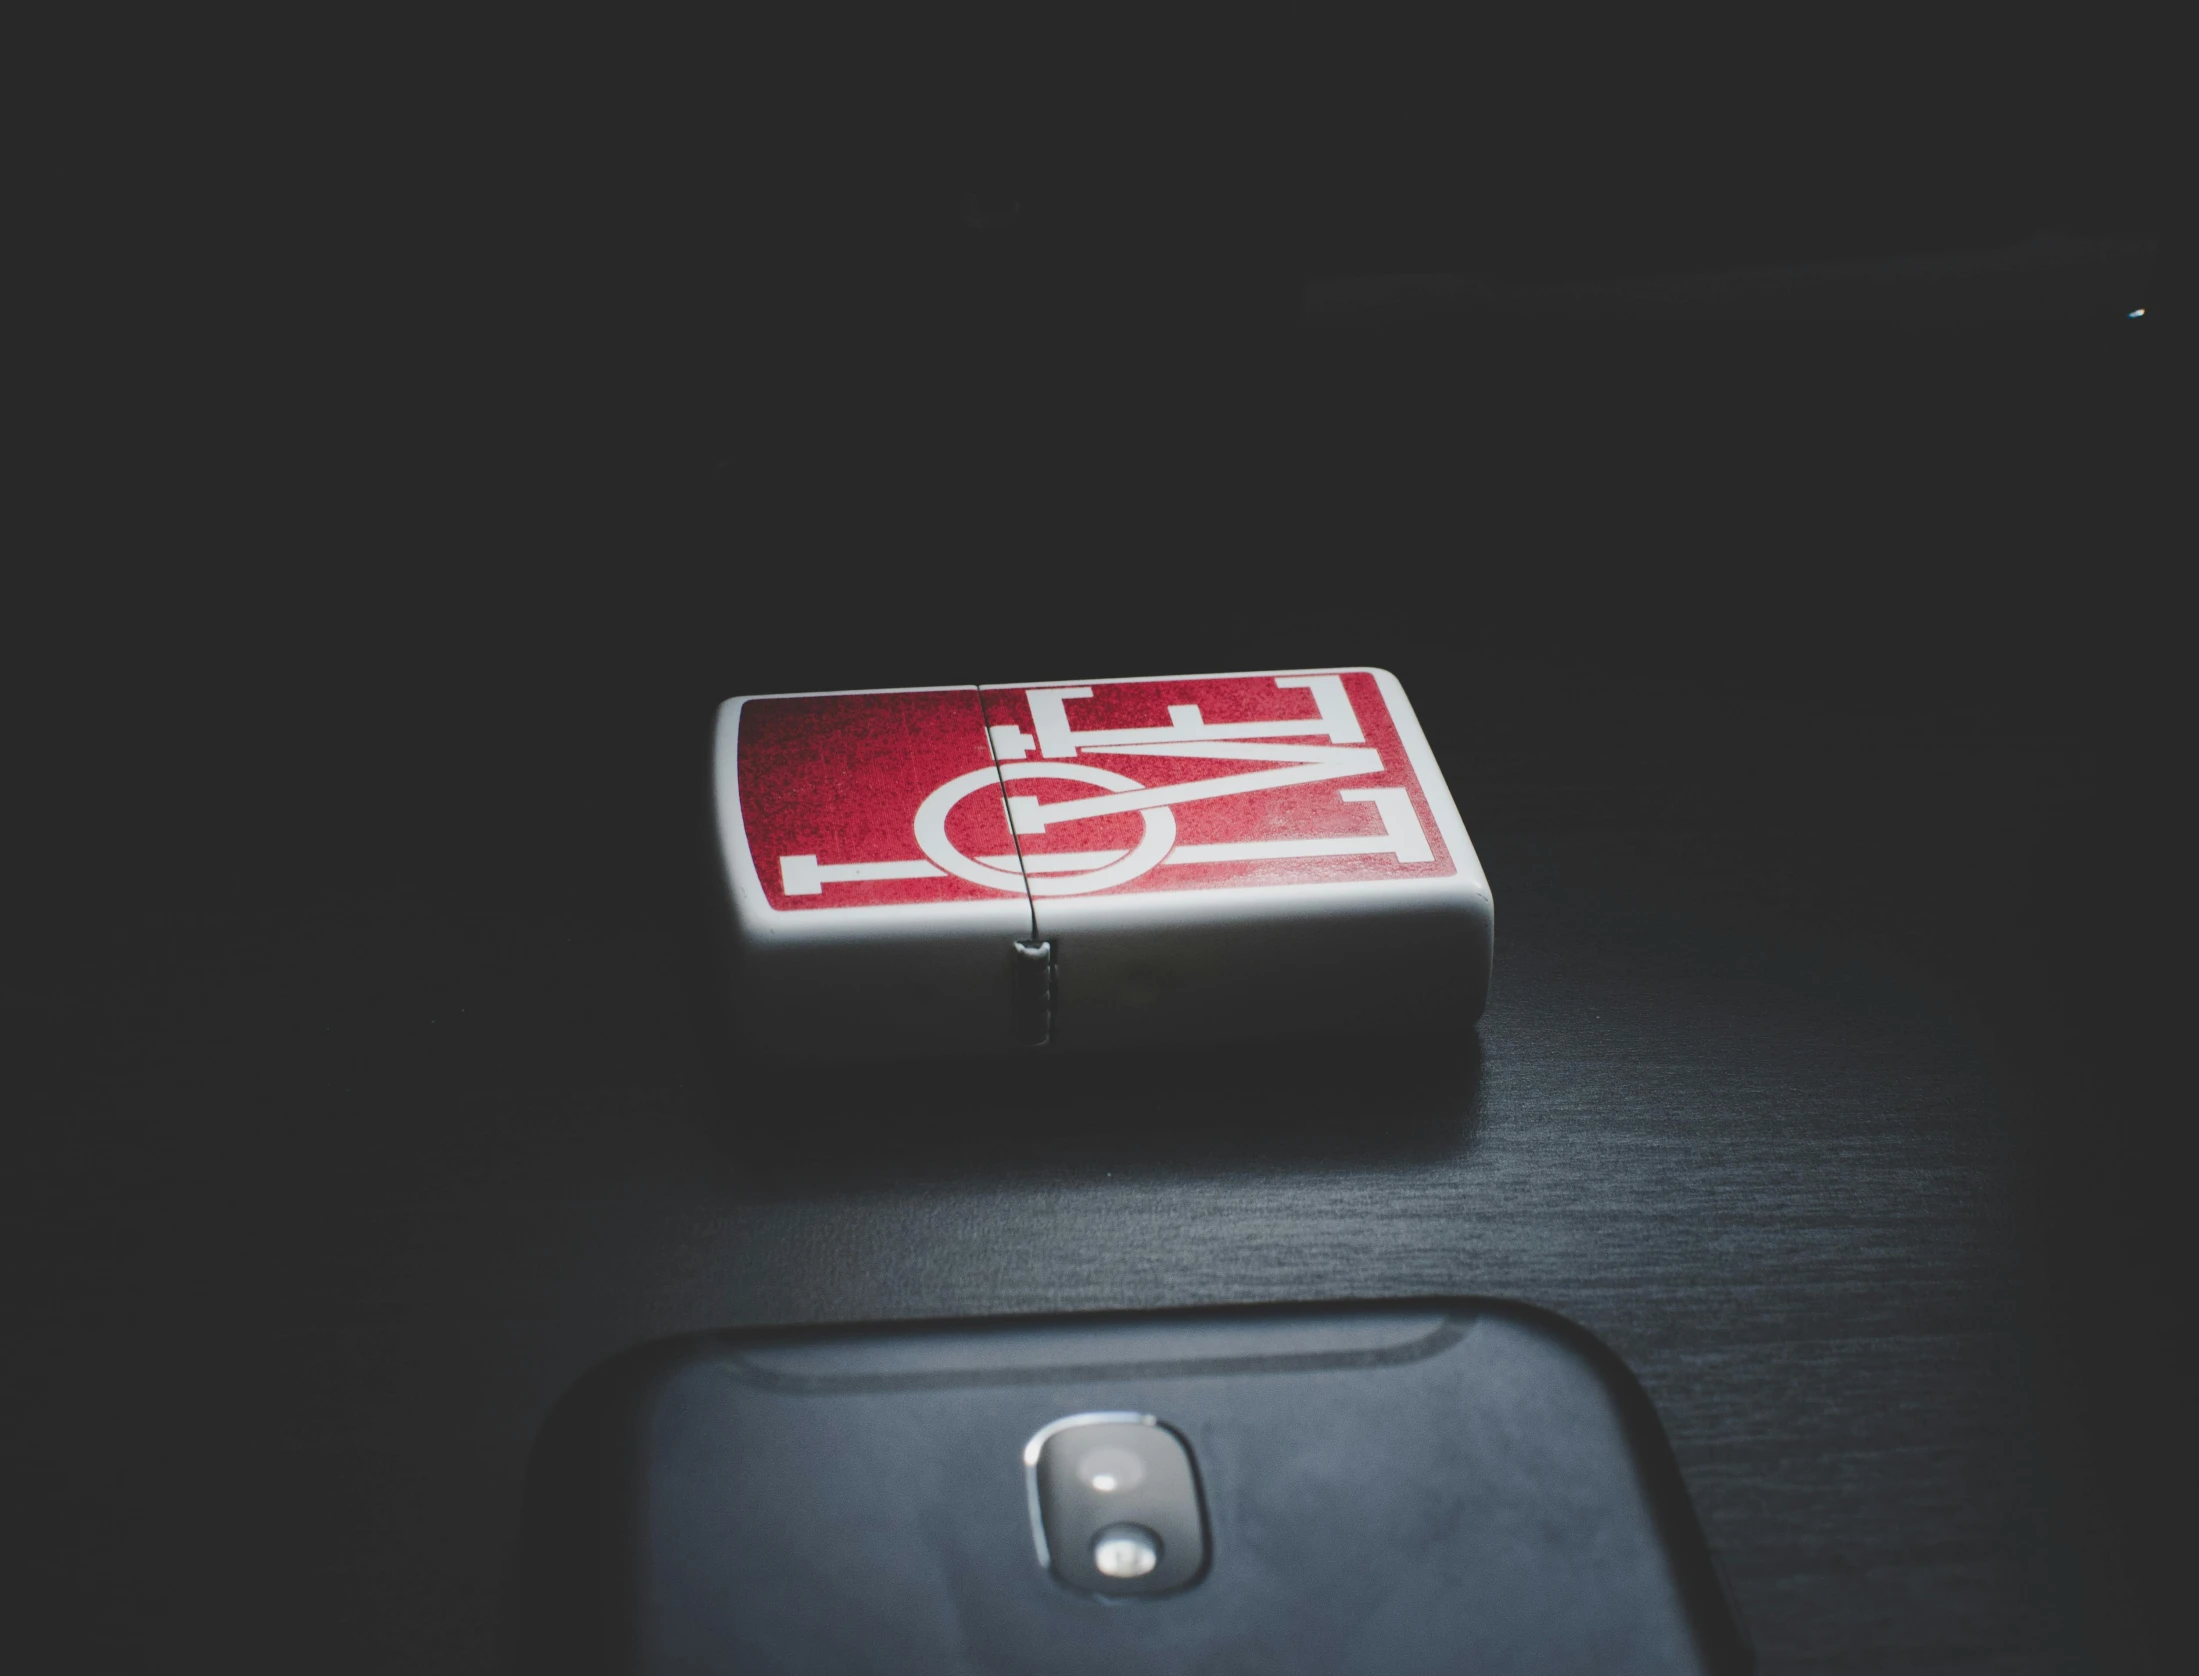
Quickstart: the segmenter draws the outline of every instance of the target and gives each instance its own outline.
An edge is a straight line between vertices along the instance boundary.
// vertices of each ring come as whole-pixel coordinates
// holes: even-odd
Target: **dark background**
[[[1802,19],[1760,39],[1566,21],[1408,32],[1267,25],[1042,41],[1012,26],[648,41],[568,34],[108,40],[33,148],[49,224],[26,541],[8,616],[19,888],[11,892],[11,1624],[42,1667],[478,1668],[494,1661],[528,1443],[555,1395],[597,1359],[654,1335],[708,1326],[1449,1291],[1515,1295],[1571,1313],[1621,1350],[1655,1397],[1769,1669],[2166,1666],[2191,1558],[2181,1176],[2186,913],[2178,618],[2181,214],[2144,18]],[[1134,1066],[1095,1077],[1123,1127],[1055,1126],[951,1078],[801,1086],[713,1073],[693,965],[692,817],[711,705],[732,692],[1364,662],[1396,669],[1420,710],[1500,900],[1497,979],[1478,1064],[1371,1094],[1334,1071],[1149,1110]],[[1437,306],[1337,322],[1299,304],[1339,275],[1464,275]],[[1750,319],[1640,303],[1644,277],[1754,272]]]

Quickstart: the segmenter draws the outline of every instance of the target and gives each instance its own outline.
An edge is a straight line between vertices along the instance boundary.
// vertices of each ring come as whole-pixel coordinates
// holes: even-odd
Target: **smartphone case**
[[[558,1405],[535,1448],[511,1628],[516,1667],[525,1672],[1262,1672],[1677,1672],[1746,1670],[1752,1662],[1652,1407],[1622,1363],[1587,1332],[1545,1311],[1489,1300],[1447,1299],[1345,1307],[1272,1308],[716,1334],[634,1350],[593,1372]],[[1027,1450],[1066,1416],[1154,1418],[1184,1443],[1194,1461],[1207,1547],[1196,1579],[1162,1594],[1122,1599],[1068,1586],[1046,1565]]]

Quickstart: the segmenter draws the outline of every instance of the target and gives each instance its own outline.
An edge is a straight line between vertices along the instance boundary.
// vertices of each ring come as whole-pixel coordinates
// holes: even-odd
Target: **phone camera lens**
[[[1197,1473],[1184,1438],[1152,1417],[1113,1413],[1075,1416],[1045,1428],[1025,1446],[1024,1457],[1039,1558],[1064,1585],[1103,1597],[1160,1595],[1187,1587],[1204,1575],[1208,1553]]]
[[[1145,1577],[1159,1564],[1160,1546],[1158,1536],[1141,1526],[1122,1524],[1106,1527],[1095,1536],[1092,1546],[1093,1563],[1101,1574],[1112,1579],[1124,1580]]]
[[[1112,1494],[1128,1490],[1138,1485],[1146,1476],[1145,1464],[1138,1455],[1125,1448],[1104,1446],[1090,1450],[1078,1459],[1075,1470],[1080,1481],[1100,1494]]]

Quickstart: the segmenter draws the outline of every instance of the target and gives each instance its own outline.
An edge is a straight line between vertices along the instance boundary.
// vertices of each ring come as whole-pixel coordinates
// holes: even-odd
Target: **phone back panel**
[[[1620,1362],[1578,1327],[1518,1305],[1449,1300],[1345,1309],[1275,1309],[699,1337],[631,1353],[596,1371],[560,1405],[535,1452],[513,1631],[521,1669],[562,1671],[1107,1672],[1664,1672],[1745,1668],[1746,1656],[1653,1411]],[[1208,1564],[1192,1586],[1150,1599],[1105,1599],[1061,1584],[1036,1551],[1024,1446],[1045,1425],[1069,1415],[1118,1410],[1152,1414],[1189,1444],[1205,1504]]]

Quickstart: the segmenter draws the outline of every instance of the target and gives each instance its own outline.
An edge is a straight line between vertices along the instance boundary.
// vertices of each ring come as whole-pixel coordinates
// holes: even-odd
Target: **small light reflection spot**
[[[1106,1495],[1134,1488],[1145,1478],[1145,1466],[1135,1453],[1119,1447],[1102,1446],[1088,1452],[1077,1462],[1077,1476],[1095,1492]]]
[[[2147,311],[2142,307],[2129,311],[2127,318],[2135,319],[2143,317]]]

